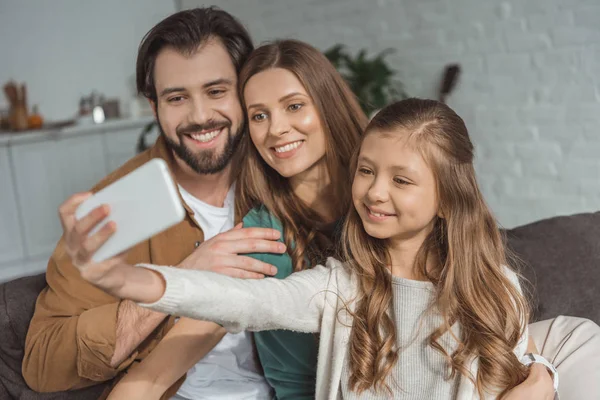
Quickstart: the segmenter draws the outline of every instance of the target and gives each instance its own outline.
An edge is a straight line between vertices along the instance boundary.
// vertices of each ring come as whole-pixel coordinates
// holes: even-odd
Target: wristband
[[[554,366],[547,360],[542,356],[537,354],[531,353],[526,353],[521,360],[521,361],[525,366],[529,366],[534,363],[538,363],[544,365],[552,373],[553,379],[553,386],[556,393],[558,391],[559,379],[558,372]]]

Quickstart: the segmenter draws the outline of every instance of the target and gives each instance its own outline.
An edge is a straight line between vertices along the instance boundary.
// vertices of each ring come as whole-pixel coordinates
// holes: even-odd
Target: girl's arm
[[[529,374],[523,382],[506,393],[502,400],[537,399],[546,399],[550,400],[554,399],[554,390],[552,377],[546,368],[540,364],[533,364],[529,369]],[[523,320],[524,328],[523,335],[514,351],[516,356],[521,359],[525,353],[530,353],[539,354],[532,337],[529,334],[529,330],[527,325],[527,321]],[[517,275],[507,267],[504,268],[509,279],[515,286],[522,296],[522,289]]]
[[[137,366],[130,371],[114,388],[107,400],[159,400],[166,391],[185,374],[201,359],[213,349],[226,333],[224,329],[215,325],[210,333],[206,332],[206,322],[182,318],[175,325],[159,343],[155,349]]]
[[[161,310],[168,314],[179,315],[191,318],[216,322],[231,332],[283,329],[301,332],[318,332],[325,300],[327,295],[338,295],[327,290],[329,281],[332,277],[332,269],[322,266],[317,266],[311,269],[293,274],[283,280],[268,278],[260,280],[242,280],[207,271],[185,270],[149,265],[139,266],[159,274],[165,284],[162,296],[155,303],[139,305],[155,310]]]
[[[553,400],[555,396],[555,393],[553,385],[553,380],[549,372],[545,366],[536,363],[531,365],[529,369],[529,375],[522,383],[516,386],[505,394],[501,400],[540,399],[549,400]],[[528,340],[527,352],[538,354],[538,351],[532,338],[530,336]]]
[[[319,332],[321,317],[326,297],[338,295],[336,288],[326,290],[333,275],[333,268],[319,266],[294,274],[283,280],[268,278],[260,280],[245,280],[233,278],[208,271],[186,270],[170,267],[143,265],[135,267],[124,263],[104,270],[101,265],[93,269],[85,269],[80,272],[84,278],[113,296],[138,302],[143,306],[170,314],[219,323],[231,332],[284,329],[302,332]]]

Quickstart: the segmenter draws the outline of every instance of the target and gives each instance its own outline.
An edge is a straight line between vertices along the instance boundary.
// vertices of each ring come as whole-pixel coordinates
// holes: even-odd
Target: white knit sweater
[[[216,322],[231,332],[283,329],[301,332],[320,332],[316,392],[316,400],[341,399],[340,381],[347,353],[352,320],[346,311],[346,304],[352,311],[357,285],[355,277],[342,262],[329,257],[325,266],[319,266],[293,274],[283,280],[268,278],[260,280],[241,280],[206,271],[187,270],[143,264],[138,265],[160,272],[166,281],[166,292],[157,303],[140,305],[163,313]],[[461,376],[456,399],[480,399],[470,379]],[[514,351],[519,360],[527,349],[527,329]],[[471,376],[476,376],[479,361],[474,356],[470,363]],[[517,276],[507,269],[510,278],[515,285],[519,285]],[[485,399],[495,397],[491,395]]]

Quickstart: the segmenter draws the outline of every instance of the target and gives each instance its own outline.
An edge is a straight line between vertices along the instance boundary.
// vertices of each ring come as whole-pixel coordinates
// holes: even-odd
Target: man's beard
[[[177,128],[176,132],[180,142],[177,142],[166,135],[163,129],[157,113],[157,119],[160,133],[165,139],[167,146],[171,150],[193,170],[197,173],[206,175],[219,173],[227,167],[238,147],[242,137],[243,129],[242,125],[234,135],[231,130],[232,125],[230,120],[215,121],[209,121],[203,125],[195,124]],[[204,131],[216,130],[217,129],[224,129],[219,135],[227,135],[225,146],[221,153],[217,154],[217,149],[207,149],[194,152],[184,143],[183,136],[193,133]]]

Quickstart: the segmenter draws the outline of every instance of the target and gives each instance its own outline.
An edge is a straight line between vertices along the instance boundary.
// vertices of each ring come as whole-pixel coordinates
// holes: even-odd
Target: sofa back
[[[533,286],[533,295],[537,300],[534,306],[534,320],[542,320],[561,315],[567,315],[588,318],[600,325],[600,296],[597,291],[600,286],[600,212],[550,218],[525,225],[507,231],[508,247],[514,251],[525,264],[521,272]]]
[[[37,296],[46,285],[45,274],[40,274],[0,284],[0,399],[37,400],[96,400],[102,393],[106,385],[97,385],[89,388],[68,392],[46,393],[42,394],[34,392],[28,388],[21,374],[21,370],[25,341],[30,319],[33,315]]]

